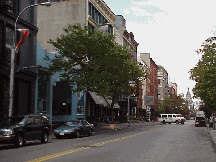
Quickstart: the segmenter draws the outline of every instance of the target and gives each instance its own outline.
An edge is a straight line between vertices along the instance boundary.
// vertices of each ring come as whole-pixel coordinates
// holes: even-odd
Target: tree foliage
[[[87,26],[83,27],[79,25],[69,25],[63,29],[65,33],[55,40],[51,40],[49,41],[55,48],[58,52],[58,54],[52,60],[47,54],[46,59],[48,61],[49,67],[47,70],[49,71],[50,75],[56,72],[61,72],[61,80],[66,81],[71,84],[76,83],[78,84],[77,91],[80,91],[86,88],[90,91],[96,92],[101,95],[111,96],[113,101],[115,100],[117,96],[125,92],[129,93],[130,89],[129,81],[137,82],[139,77],[143,77],[144,75],[142,67],[132,60],[131,52],[127,49],[117,44],[113,41],[116,36],[99,31],[90,31]]]
[[[194,96],[194,97],[198,98],[199,97],[203,99],[204,99],[205,105],[211,109],[211,110],[215,110],[216,108],[216,99],[215,101],[216,95],[216,49],[215,38],[209,38],[203,43],[202,48],[197,50],[198,55],[199,54],[202,54],[202,57],[193,69],[190,70],[190,79],[194,80],[196,83],[196,84],[193,90]]]
[[[160,114],[165,113],[174,113],[178,114],[187,115],[189,114],[189,110],[186,106],[185,103],[186,101],[180,96],[174,95],[170,95],[169,98],[168,98],[164,100],[159,100],[159,112]]]

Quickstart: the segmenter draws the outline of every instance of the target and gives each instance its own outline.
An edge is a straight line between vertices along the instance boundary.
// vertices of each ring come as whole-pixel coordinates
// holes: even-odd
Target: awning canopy
[[[95,93],[97,92],[90,92],[89,90],[89,92],[91,96],[95,102],[96,104],[106,106],[104,107],[108,107],[109,106],[107,102],[103,96],[100,96]]]
[[[114,103],[113,109],[114,108],[120,108],[119,104],[118,103]],[[112,100],[109,100],[107,99],[108,104],[111,106],[112,102]]]

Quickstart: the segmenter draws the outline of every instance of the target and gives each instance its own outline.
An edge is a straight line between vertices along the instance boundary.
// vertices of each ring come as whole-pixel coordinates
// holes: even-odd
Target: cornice
[[[115,20],[116,20],[116,16],[115,15],[103,0],[89,0],[96,8],[107,20],[109,20],[110,23],[114,24]]]

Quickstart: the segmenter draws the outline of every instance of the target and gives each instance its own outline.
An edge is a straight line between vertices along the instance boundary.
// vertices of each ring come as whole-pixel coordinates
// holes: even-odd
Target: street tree
[[[202,48],[196,51],[198,54],[202,54],[202,57],[196,65],[196,66],[189,71],[190,75],[190,79],[194,80],[196,83],[194,88],[193,89],[194,97],[197,98],[201,98],[205,101],[205,106],[209,108],[212,112],[216,110],[216,99],[215,101],[216,95],[216,46],[215,42],[216,38],[214,37],[215,38],[210,38],[205,41],[201,46]]]
[[[162,113],[174,113],[178,114],[187,115],[189,114],[189,110],[186,106],[185,104],[185,100],[180,96],[174,95],[175,94],[171,95],[166,99],[164,100],[159,100],[159,112]]]
[[[118,97],[120,95],[124,93],[130,93],[131,87],[129,83],[137,83],[139,78],[144,78],[145,74],[141,66],[136,62],[132,60],[132,54],[130,50],[122,46],[115,43],[114,40],[115,36],[101,31],[93,30],[95,31],[88,30],[87,26],[83,27],[80,25],[69,25],[63,29],[65,33],[55,40],[49,40],[49,44],[50,42],[58,52],[52,60],[47,54],[45,59],[48,61],[49,66],[46,70],[51,75],[56,72],[61,72],[61,81],[65,81],[69,84],[74,84],[75,82],[78,86],[76,91],[82,91],[85,87],[89,91],[97,92],[100,95],[106,96],[110,96],[112,101],[111,108],[113,109],[114,104]]]

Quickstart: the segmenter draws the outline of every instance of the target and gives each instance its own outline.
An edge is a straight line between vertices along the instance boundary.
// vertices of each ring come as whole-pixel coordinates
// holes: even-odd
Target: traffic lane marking
[[[97,143],[90,145],[88,146],[90,147],[82,147],[70,150],[69,150],[62,152],[46,156],[39,158],[37,158],[26,162],[40,162],[55,158],[65,155],[73,153],[79,151],[83,150],[88,149],[94,146],[99,146],[109,143],[116,141],[122,140],[128,138],[132,137],[146,133],[157,130],[165,127],[158,127],[160,128],[153,129],[146,131],[138,133],[131,135],[130,135],[123,137],[110,140],[98,143]],[[169,126],[164,126],[167,127]]]

